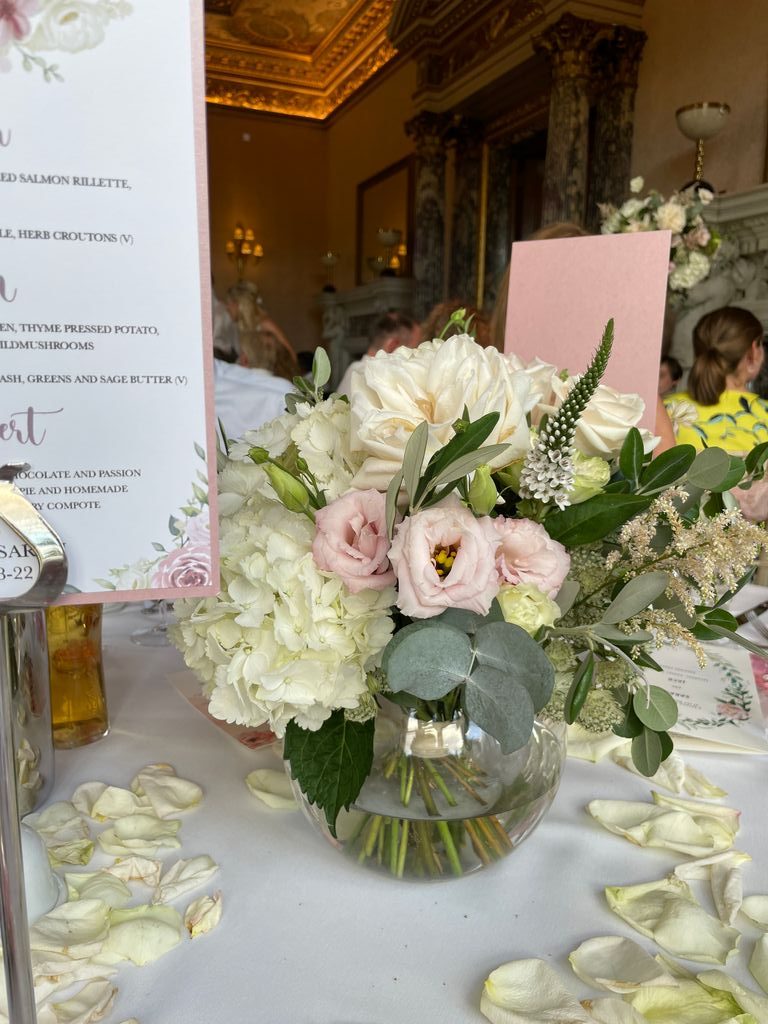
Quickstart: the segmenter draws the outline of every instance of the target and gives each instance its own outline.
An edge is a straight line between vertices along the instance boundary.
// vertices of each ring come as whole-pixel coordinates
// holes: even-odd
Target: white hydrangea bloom
[[[690,252],[687,262],[677,266],[669,275],[669,286],[674,290],[687,290],[706,278],[710,269],[710,260],[705,254],[695,250]]]

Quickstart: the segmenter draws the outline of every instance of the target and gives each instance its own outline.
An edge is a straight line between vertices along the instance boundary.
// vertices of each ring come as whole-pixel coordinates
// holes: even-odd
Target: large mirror
[[[357,185],[357,215],[356,284],[368,283],[379,276],[409,276],[413,226],[413,158],[409,157],[389,166]]]

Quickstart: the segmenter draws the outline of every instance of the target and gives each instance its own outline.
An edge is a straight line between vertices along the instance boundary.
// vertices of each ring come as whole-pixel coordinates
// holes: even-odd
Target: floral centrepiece
[[[674,193],[668,199],[653,189],[645,197],[638,196],[644,186],[643,178],[637,176],[630,184],[632,195],[619,207],[606,203],[598,204],[601,217],[601,233],[607,234],[657,230],[669,230],[673,233],[669,272],[669,288],[673,294],[681,295],[708,276],[721,241],[719,234],[705,223],[703,212],[714,196],[707,188],[690,188]]]
[[[521,835],[555,793],[559,767],[540,790],[525,773],[540,738],[540,716],[631,737],[634,762],[650,776],[673,749],[668,731],[677,721],[675,701],[642,673],[657,668],[652,649],[665,641],[688,644],[703,656],[699,641],[732,634],[737,622],[722,606],[748,575],[764,535],[743,519],[728,490],[762,477],[768,443],[741,460],[719,450],[680,446],[651,460],[654,438],[637,427],[643,410],[638,396],[620,396],[599,382],[613,346],[610,323],[590,367],[578,377],[480,348],[466,334],[364,359],[353,373],[349,399],[321,392],[330,372],[323,352],[316,356],[314,386],[299,380],[284,415],[231,445],[219,477],[222,590],[218,597],[177,602],[176,642],[204,684],[213,716],[242,725],[268,724],[283,739],[291,774],[316,813],[362,860],[379,862],[395,875],[459,873],[508,853],[510,814]],[[494,790],[485,752],[479,760],[467,751],[480,734],[497,761],[517,757],[519,772]],[[394,791],[381,805],[378,782]],[[617,429],[623,407],[628,425]],[[394,722],[398,706],[407,724]]]

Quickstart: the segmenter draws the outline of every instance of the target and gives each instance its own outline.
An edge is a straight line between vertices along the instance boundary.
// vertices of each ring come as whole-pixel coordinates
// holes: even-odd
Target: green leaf
[[[335,823],[340,809],[349,807],[356,798],[371,769],[373,755],[374,719],[361,723],[346,720],[343,710],[337,710],[314,732],[300,728],[294,721],[289,722],[285,733],[284,756],[290,763],[292,777],[298,782],[309,801],[323,810],[331,833],[335,836]]]
[[[722,449],[715,447],[710,447],[698,453],[687,475],[687,480],[704,490],[718,490],[730,471],[730,456]]]
[[[402,643],[410,636],[423,629],[430,628],[442,621],[442,616],[415,621],[408,624],[395,632],[384,649],[381,662],[381,668],[385,675],[387,674],[389,660],[397,647]]]
[[[430,621],[438,622],[453,626],[468,634],[473,634],[483,625],[490,622],[500,622],[505,621],[498,601],[495,598],[487,615],[483,616],[465,609],[453,608],[448,608],[438,617]]]
[[[331,373],[331,364],[327,352],[322,346],[318,346],[315,350],[313,358],[312,369],[312,376],[315,387],[319,389],[324,387],[330,379]]]
[[[738,624],[734,616],[724,608],[716,607],[702,613],[692,631],[696,637],[703,640],[715,640],[724,635],[731,637],[738,628]]]
[[[724,480],[716,487],[710,489],[719,494],[734,487],[743,479],[745,472],[745,463],[741,458],[735,455],[729,454],[729,467]]]
[[[434,700],[445,696],[449,691],[465,682],[473,664],[472,646],[466,634],[452,626],[436,622],[433,626],[412,631],[388,652],[385,670],[388,684],[394,692],[405,691],[422,700]]]
[[[196,442],[194,442],[194,449],[199,458],[205,461],[207,457],[204,449]]]
[[[713,636],[709,637],[705,637],[702,639],[715,639],[726,638],[733,643],[752,653],[764,658],[768,657],[768,646],[762,646],[755,643],[741,635],[722,628],[718,626],[712,626],[710,631]],[[698,635],[694,630],[694,635]]]
[[[622,721],[613,726],[613,731],[615,734],[625,738],[633,738],[639,736],[643,729],[642,723],[636,716],[631,700],[623,707],[624,717]]]
[[[762,473],[764,469],[765,464],[768,459],[768,442],[763,442],[755,447],[745,456],[745,465],[747,473],[751,474]]]
[[[572,724],[576,719],[583,706],[592,684],[595,667],[594,655],[590,651],[580,664],[575,674],[564,703],[564,717],[567,724]]]
[[[678,445],[661,454],[650,462],[641,475],[640,480],[642,492],[659,490],[669,487],[684,477],[696,459],[696,449],[691,445]]]
[[[669,582],[669,577],[666,572],[654,571],[633,578],[625,585],[616,597],[602,614],[602,623],[615,624],[631,618],[647,608],[659,597],[663,594]]]
[[[658,733],[658,734],[662,749],[661,754],[661,758],[662,762],[666,760],[674,750],[674,742],[667,731],[663,731]]]
[[[580,585],[577,581],[567,578],[563,583],[555,598],[555,600],[560,610],[563,617],[572,607],[580,590]]]
[[[498,422],[500,413],[489,413],[470,424],[433,455],[427,465],[422,483],[422,487],[454,460],[463,455],[477,450],[488,437]]]
[[[403,482],[403,472],[401,470],[393,476],[387,488],[385,504],[385,518],[387,534],[391,541],[394,531],[395,521],[397,517],[398,511],[397,505],[400,488]]]
[[[674,727],[678,718],[678,708],[675,700],[667,691],[660,687],[652,685],[645,689],[640,689],[633,695],[633,707],[640,721],[648,728],[656,732],[666,731]]]
[[[619,467],[624,477],[635,483],[639,478],[643,468],[644,458],[644,449],[641,435],[637,428],[632,427],[625,438],[619,457]]]
[[[658,769],[662,759],[662,743],[658,733],[644,727],[642,732],[632,740],[631,751],[632,760],[640,772],[647,777],[652,777]]]
[[[177,537],[181,535],[181,531],[176,525],[176,516],[170,515],[168,523],[168,529],[172,536]]]
[[[422,421],[417,426],[409,438],[404,451],[402,469],[404,485],[412,505],[415,504],[415,499],[422,471],[423,462],[429,437],[429,428],[426,421]]]
[[[607,494],[603,493],[576,505],[552,512],[547,516],[545,524],[547,531],[552,538],[559,541],[569,548],[600,540],[612,533],[638,514],[650,506],[652,498],[640,495],[618,495],[614,493]]]
[[[490,463],[493,459],[502,454],[510,448],[510,444],[502,444],[488,446],[462,456],[452,461],[430,481],[432,487],[436,488],[441,485],[450,482],[457,482],[476,470],[481,464]]]
[[[479,627],[474,638],[474,653],[480,666],[492,667],[503,673],[511,685],[521,686],[530,694],[535,711],[539,710],[549,701],[554,685],[554,669],[538,643],[521,627],[508,622],[493,622]]]
[[[503,753],[510,753],[526,745],[531,737],[535,714],[530,694],[526,689],[510,680],[508,674],[492,667],[482,665],[477,667],[467,681],[465,692],[465,707],[470,718],[499,742]]]
[[[113,591],[117,589],[115,584],[109,581],[99,578],[95,578],[93,581],[104,589],[111,590]]]
[[[653,638],[653,634],[645,630],[638,630],[630,633],[626,633],[611,625],[600,623],[592,627],[592,631],[596,636],[609,641],[614,644],[633,646],[647,642]]]

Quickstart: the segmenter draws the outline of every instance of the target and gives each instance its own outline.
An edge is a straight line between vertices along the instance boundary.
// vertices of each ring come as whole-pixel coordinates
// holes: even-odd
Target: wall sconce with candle
[[[252,228],[244,228],[242,224],[238,222],[235,226],[232,239],[226,242],[226,253],[228,258],[235,263],[238,282],[243,279],[245,270],[249,261],[253,261],[255,267],[264,258],[264,250],[261,244],[255,241],[255,235]]]
[[[703,179],[704,141],[713,138],[722,128],[730,112],[730,108],[727,104],[718,102],[699,102],[679,108],[676,112],[676,119],[679,130],[687,138],[696,143],[696,151],[694,177],[693,181],[687,183],[684,187],[704,187],[715,193],[716,189]]]

